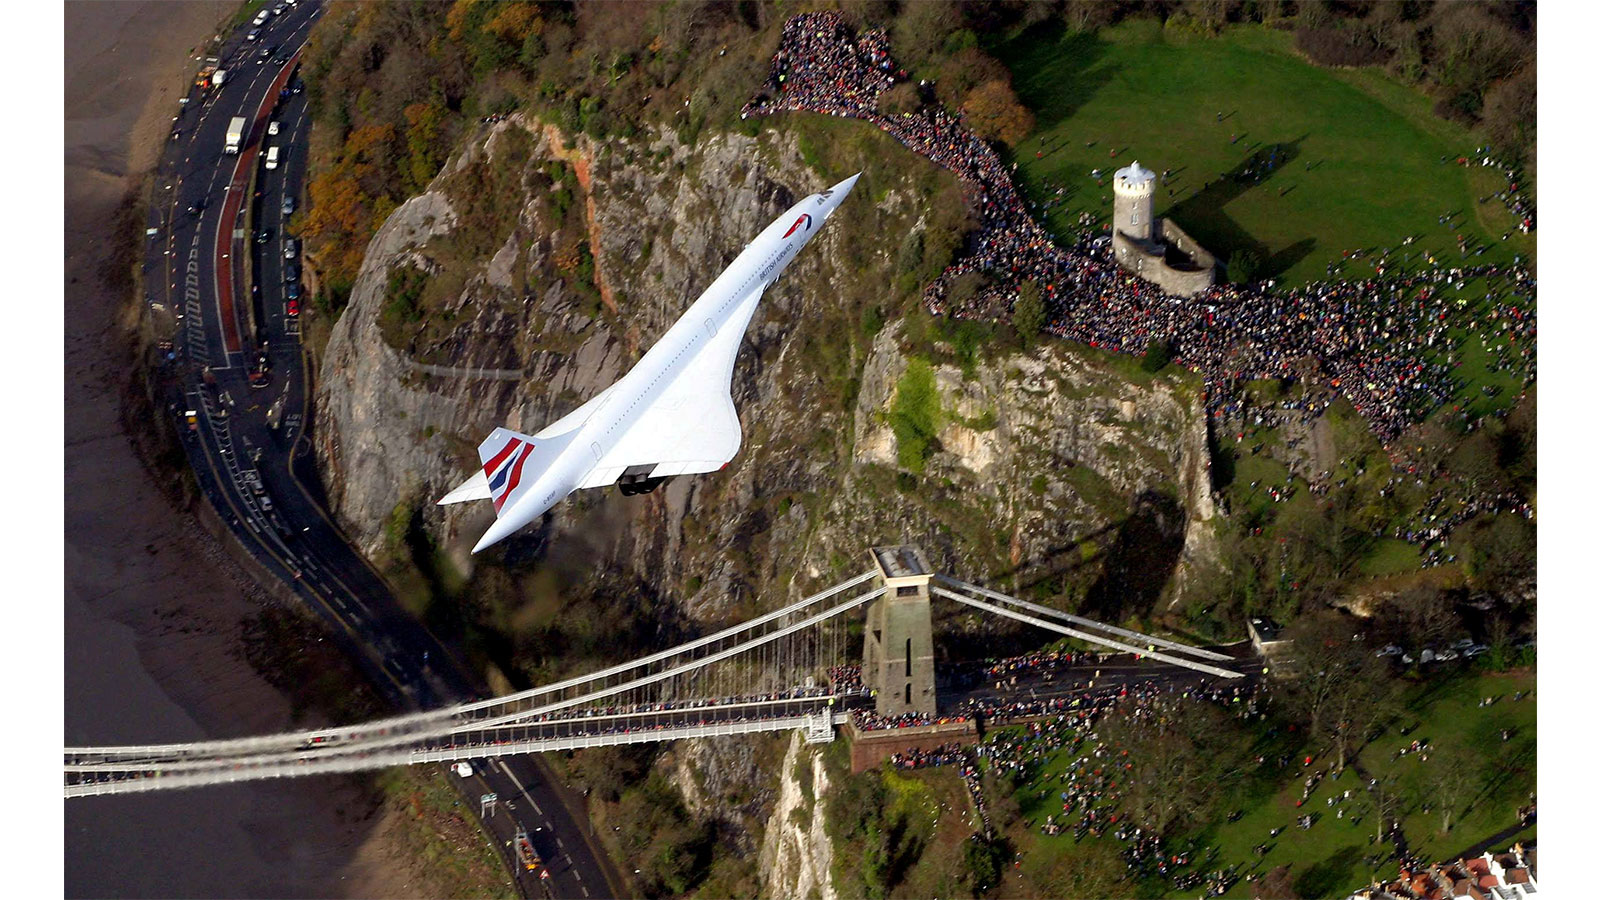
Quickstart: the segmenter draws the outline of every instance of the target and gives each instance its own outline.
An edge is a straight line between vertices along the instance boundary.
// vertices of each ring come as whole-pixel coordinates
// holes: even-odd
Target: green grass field
[[[1199,868],[1207,871],[1234,864],[1258,877],[1285,864],[1300,896],[1341,896],[1367,882],[1375,874],[1393,875],[1393,862],[1380,862],[1375,870],[1366,859],[1386,856],[1388,847],[1378,842],[1373,803],[1354,767],[1375,778],[1395,775],[1402,800],[1396,811],[1411,848],[1426,860],[1450,859],[1482,841],[1502,835],[1495,848],[1536,836],[1536,826],[1516,831],[1516,810],[1535,788],[1536,676],[1532,670],[1485,674],[1458,662],[1402,689],[1398,719],[1355,756],[1355,765],[1338,778],[1324,778],[1303,806],[1299,806],[1306,771],[1299,763],[1307,751],[1293,733],[1259,734],[1249,753],[1265,755],[1269,763],[1233,789],[1225,804],[1239,812],[1234,822],[1218,820],[1191,834],[1173,835],[1167,846],[1177,849],[1192,841],[1217,853]],[[1018,788],[1016,799],[1024,821],[1032,824],[1011,832],[1029,867],[1041,867],[1058,856],[1084,854],[1095,838],[1074,839],[1067,819],[1063,835],[1046,836],[1037,829],[1048,813],[1059,811],[1057,778],[1082,751],[1069,748],[1051,755],[1029,783]],[[1453,750],[1469,757],[1465,805],[1445,833],[1440,808],[1423,812],[1423,804],[1437,805],[1435,768]],[[1193,897],[1195,892],[1170,892],[1158,881],[1141,882],[1141,896]],[[1434,751],[1427,762],[1417,754],[1395,755],[1414,739],[1423,739]],[[1251,884],[1241,880],[1224,896],[1251,897]],[[1317,817],[1312,829],[1302,831],[1293,823],[1305,812]],[[1327,798],[1350,788],[1351,799],[1331,808]],[[1291,755],[1295,763],[1281,771],[1270,761],[1280,755]],[[1329,767],[1329,759],[1319,756],[1310,768]],[[1499,697],[1493,705],[1477,706],[1482,697]],[[1268,844],[1265,857],[1257,857],[1254,847]],[[1530,692],[1519,701],[1510,700],[1517,691]],[[1269,838],[1271,829],[1286,826],[1276,838]],[[1509,729],[1510,739],[1502,742],[1500,729]],[[1122,843],[1102,838],[1120,851]]]
[[[1467,169],[1453,161],[1482,143],[1464,129],[1432,115],[1427,97],[1372,70],[1323,70],[1294,55],[1291,34],[1255,26],[1232,27],[1215,39],[1175,33],[1155,21],[1141,18],[1093,34],[1069,33],[1056,21],[999,40],[989,49],[1010,68],[1019,97],[1039,117],[1036,132],[1015,149],[1019,184],[1030,198],[1043,202],[1064,185],[1068,199],[1048,212],[1045,224],[1058,236],[1073,235],[1081,211],[1109,222],[1112,171],[1136,160],[1155,171],[1174,170],[1170,184],[1158,188],[1157,215],[1169,216],[1222,259],[1243,248],[1255,248],[1265,261],[1261,273],[1292,284],[1321,279],[1346,250],[1398,247],[1405,236],[1418,236],[1407,252],[1432,251],[1443,260],[1460,260],[1455,237],[1464,231],[1492,248],[1471,262],[1510,261],[1514,252],[1533,257],[1533,238],[1517,234],[1502,242],[1510,217],[1496,200],[1480,207],[1476,198],[1497,189],[1485,170]],[[1260,182],[1245,185],[1222,177],[1276,146],[1282,162]],[[1464,224],[1455,233],[1437,222],[1442,212],[1465,211]],[[1345,278],[1371,274],[1369,260],[1346,264]],[[1103,187],[1089,174],[1098,167]]]

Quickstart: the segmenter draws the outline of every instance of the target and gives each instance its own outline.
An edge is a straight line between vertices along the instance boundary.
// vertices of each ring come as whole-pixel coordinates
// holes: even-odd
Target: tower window
[[[1136,208],[1132,213],[1131,218],[1131,225],[1139,225],[1139,214]]]
[[[911,639],[907,638],[906,641],[905,674],[909,677],[911,674]]]

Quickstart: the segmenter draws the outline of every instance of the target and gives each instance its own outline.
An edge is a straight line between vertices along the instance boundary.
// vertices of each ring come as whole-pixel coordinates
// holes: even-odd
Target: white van
[[[278,167],[278,146],[270,146],[267,151],[265,164],[265,168],[270,170]]]

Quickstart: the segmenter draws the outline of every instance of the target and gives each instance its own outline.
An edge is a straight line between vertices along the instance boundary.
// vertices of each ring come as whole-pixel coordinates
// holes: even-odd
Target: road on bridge
[[[286,198],[298,204],[305,177],[309,118],[296,63],[322,5],[305,1],[268,20],[258,41],[246,41],[242,30],[226,38],[218,56],[229,77],[221,88],[191,89],[158,166],[145,257],[146,300],[153,318],[174,328],[173,348],[159,375],[201,490],[248,553],[269,574],[283,581],[318,614],[391,702],[403,709],[430,708],[486,695],[485,689],[434,636],[396,602],[386,583],[352,547],[324,511],[324,496],[311,452],[311,385],[303,360],[291,286],[299,291],[299,251],[288,259]],[[522,758],[489,767],[462,788],[475,810],[480,792],[525,800],[485,821],[525,896],[613,897],[622,882],[586,837],[587,818],[537,759]],[[551,878],[547,884],[517,871],[509,846],[518,825],[550,841]],[[237,155],[223,153],[230,120],[236,116],[247,119],[247,134]],[[264,167],[267,146],[279,150],[275,168]]]

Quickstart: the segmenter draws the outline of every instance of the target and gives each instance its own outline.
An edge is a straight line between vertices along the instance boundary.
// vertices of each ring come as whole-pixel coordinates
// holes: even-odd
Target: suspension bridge
[[[934,670],[930,600],[937,597],[1171,667],[1223,679],[1241,678],[1237,658],[1086,619],[933,572],[915,547],[874,548],[874,568],[782,608],[681,645],[580,676],[496,698],[335,728],[196,743],[64,748],[65,797],[146,791],[633,743],[797,730],[810,742],[828,742],[856,709],[883,715],[939,714],[937,678]],[[851,613],[866,607],[862,637],[850,638]]]

